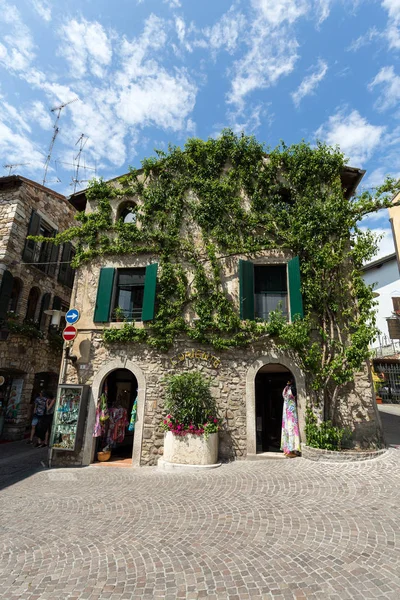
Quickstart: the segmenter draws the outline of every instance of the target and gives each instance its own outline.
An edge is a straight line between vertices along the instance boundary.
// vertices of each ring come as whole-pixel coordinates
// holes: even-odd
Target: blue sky
[[[282,139],[288,144],[305,139],[313,143],[317,137],[331,144],[339,144],[352,165],[368,170],[362,186],[375,187],[388,174],[400,177],[400,0],[112,0],[0,0],[0,164],[28,163],[12,171],[43,182],[43,168],[53,131],[54,115],[49,109],[75,98],[79,98],[62,111],[46,185],[66,195],[72,192],[73,165],[82,132],[87,138],[80,162],[107,179],[126,172],[129,165],[139,166],[141,157],[152,155],[154,148],[165,148],[168,143],[180,145],[193,135],[203,138],[217,135],[224,126],[253,135],[273,147]],[[386,210],[363,224],[385,234],[380,250],[381,255],[394,251]],[[80,180],[92,178],[94,171],[81,168]]]

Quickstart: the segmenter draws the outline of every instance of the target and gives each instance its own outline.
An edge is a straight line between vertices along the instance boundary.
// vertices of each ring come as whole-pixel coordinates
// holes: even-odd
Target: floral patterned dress
[[[285,454],[300,451],[300,443],[297,410],[296,402],[290,385],[287,385],[283,391],[283,397],[284,401],[283,408],[281,448]]]

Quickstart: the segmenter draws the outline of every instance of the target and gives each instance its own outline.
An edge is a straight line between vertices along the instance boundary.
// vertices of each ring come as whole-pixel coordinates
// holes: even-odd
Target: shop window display
[[[83,407],[86,401],[87,391],[86,386],[59,386],[56,407],[54,415],[54,422],[52,430],[52,436],[51,445],[54,450],[76,451],[77,447],[82,441],[82,426],[84,419]]]

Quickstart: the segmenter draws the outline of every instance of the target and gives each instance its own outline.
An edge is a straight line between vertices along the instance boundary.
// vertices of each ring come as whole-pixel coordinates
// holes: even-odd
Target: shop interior
[[[282,393],[289,379],[293,377],[291,372],[287,368],[282,365],[276,364],[269,364],[264,366],[258,371],[255,382],[256,402],[256,428],[257,452],[280,452],[282,422],[283,406],[283,398]]]
[[[136,402],[138,385],[136,377],[127,369],[118,369],[111,372],[105,379],[102,390],[102,396],[106,401],[108,418],[104,422],[101,427],[101,433],[98,437],[97,435],[95,461],[98,453],[105,448],[111,450],[111,456],[108,462],[125,461],[131,461],[133,452],[134,434],[134,427],[136,411]]]

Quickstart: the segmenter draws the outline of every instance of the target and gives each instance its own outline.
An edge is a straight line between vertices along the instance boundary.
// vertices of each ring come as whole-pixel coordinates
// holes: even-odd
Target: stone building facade
[[[62,339],[58,330],[50,328],[50,317],[44,311],[53,309],[64,310],[68,308],[73,281],[73,271],[69,265],[73,250],[72,246],[57,247],[50,244],[27,241],[27,235],[42,235],[49,237],[70,227],[74,222],[75,209],[64,196],[23,177],[14,175],[0,178],[0,382],[0,399],[3,424],[2,438],[7,439],[21,439],[30,423],[33,395],[41,389],[47,389],[56,393],[62,352]]]
[[[112,317],[112,311],[118,304],[118,295],[125,287],[119,283],[121,274],[138,270],[146,280],[145,268],[157,264],[158,257],[149,254],[137,256],[107,256],[80,267],[77,271],[71,304],[79,310],[81,316],[77,326],[78,334],[72,346],[72,352],[77,358],[75,363],[67,362],[63,384],[86,385],[90,388],[82,445],[74,452],[52,449],[52,465],[87,465],[94,461],[99,447],[97,438],[93,437],[98,401],[103,392],[118,389],[137,396],[137,419],[130,455],[134,466],[154,465],[163,452],[163,434],[159,426],[163,416],[164,379],[166,375],[179,373],[185,370],[200,370],[212,380],[212,390],[225,425],[220,433],[220,458],[225,460],[251,458],[262,452],[279,451],[282,410],[282,390],[289,377],[294,377],[297,389],[299,420],[301,440],[305,442],[305,410],[310,392],[307,377],[293,355],[278,348],[268,336],[247,347],[221,351],[195,343],[184,337],[176,340],[173,347],[166,354],[140,343],[104,345],[101,333],[104,328],[120,328],[125,325]],[[369,365],[365,365],[364,371],[358,374],[352,383],[343,388],[338,400],[338,412],[343,426],[351,426],[356,446],[380,446],[382,442],[381,428],[371,381]],[[252,259],[252,270],[265,266],[282,269],[288,286],[286,295],[281,293],[290,320],[293,316],[294,306],[299,300],[299,289],[292,289],[297,278],[290,278],[289,264],[296,259],[289,253],[278,251],[267,251]],[[225,259],[222,265],[222,281],[225,292],[238,311],[242,301],[243,262],[249,259],[245,256]],[[127,197],[111,201],[114,220],[126,213]],[[109,298],[105,315],[98,317],[107,294]],[[143,327],[141,320],[130,315],[127,320],[136,320],[135,327]],[[76,201],[82,205],[84,195],[80,194]],[[95,207],[87,203],[86,211],[91,212]],[[189,312],[185,317],[190,320],[197,317]]]

